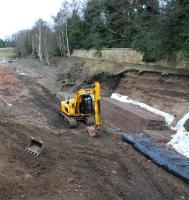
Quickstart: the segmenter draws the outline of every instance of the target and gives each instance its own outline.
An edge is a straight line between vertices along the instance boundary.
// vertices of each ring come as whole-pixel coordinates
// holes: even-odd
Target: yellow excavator
[[[95,84],[85,87],[84,87],[76,92],[73,99],[69,98],[63,101],[61,101],[61,104],[59,112],[63,117],[65,121],[66,121],[70,128],[74,128],[77,127],[77,121],[82,121],[86,122],[88,126],[87,128],[88,132],[91,137],[99,136],[99,131],[101,126],[100,111],[100,86],[99,82],[95,82]],[[26,149],[29,152],[37,156],[39,156],[41,153],[44,147],[43,141],[39,138],[35,137],[31,137],[30,140],[29,144]]]
[[[99,135],[99,130],[101,126],[100,109],[100,86],[99,82],[96,82],[92,85],[90,85],[82,88],[76,92],[73,99],[69,98],[63,101],[61,101],[61,104],[60,109],[61,109],[60,113],[63,117],[66,122],[69,126],[70,128],[74,128],[77,127],[77,121],[83,121],[88,125],[87,129],[90,135],[91,136],[95,136]]]

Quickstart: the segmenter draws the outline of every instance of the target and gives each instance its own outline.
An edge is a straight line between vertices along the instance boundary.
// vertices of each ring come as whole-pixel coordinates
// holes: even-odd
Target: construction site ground
[[[130,200],[141,200],[145,199],[154,200],[182,200],[189,199],[189,185],[156,165],[136,151],[129,145],[120,140],[120,135],[110,134],[103,132],[99,138],[92,138],[87,134],[85,125],[81,123],[77,129],[68,129],[57,112],[58,101],[55,93],[68,87],[61,88],[63,83],[59,76],[60,74],[57,67],[40,66],[38,62],[34,60],[27,60],[27,62],[23,61],[19,61],[14,64],[6,64],[0,67],[0,155],[0,199],[5,200],[9,199],[16,200],[24,199],[33,200],[75,200],[73,199],[82,200],[121,200],[125,199]],[[31,136],[35,136],[39,137],[44,141],[45,147],[41,155],[37,157],[25,151]],[[63,69],[62,76],[66,71],[68,69]]]

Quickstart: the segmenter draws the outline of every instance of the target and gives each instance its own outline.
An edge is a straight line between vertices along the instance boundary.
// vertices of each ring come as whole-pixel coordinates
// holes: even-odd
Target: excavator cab
[[[81,114],[93,114],[94,112],[94,106],[92,96],[89,94],[81,96],[80,111]]]

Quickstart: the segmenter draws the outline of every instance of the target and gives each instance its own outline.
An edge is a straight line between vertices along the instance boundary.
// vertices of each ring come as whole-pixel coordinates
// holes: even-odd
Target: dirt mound
[[[19,81],[17,80],[19,79],[17,79],[11,75],[12,71],[11,67],[7,67],[3,66],[4,67],[0,67],[0,85],[3,86],[8,85],[6,84],[13,86],[11,87],[15,86],[16,89],[16,84],[17,86]]]
[[[13,69],[10,67],[2,66],[4,67],[0,67],[0,99],[5,103],[12,103],[16,101],[19,97],[23,96],[27,97],[28,96],[28,92],[27,91],[20,82],[18,78],[17,78],[13,75],[14,73]]]

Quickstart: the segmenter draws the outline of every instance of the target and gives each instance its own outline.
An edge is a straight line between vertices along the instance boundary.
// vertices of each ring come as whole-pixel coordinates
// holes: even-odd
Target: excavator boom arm
[[[94,90],[94,94],[95,104],[94,102],[95,106],[94,104],[95,110],[95,122],[97,127],[100,127],[101,126],[100,111],[100,85],[97,81],[95,84]]]

